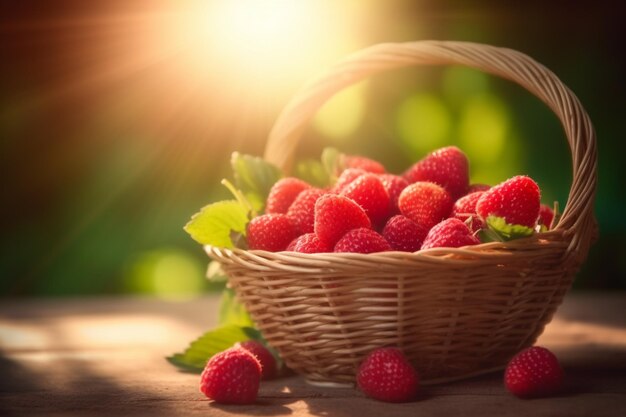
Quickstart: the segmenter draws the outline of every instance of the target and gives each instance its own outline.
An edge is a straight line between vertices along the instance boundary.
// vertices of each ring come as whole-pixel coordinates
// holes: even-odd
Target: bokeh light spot
[[[420,156],[429,151],[435,148],[443,146],[448,143],[451,129],[451,116],[449,111],[444,102],[439,98],[433,95],[424,93],[420,93],[411,96],[404,100],[399,106],[396,116],[396,125],[399,137],[404,145],[416,156]]]
[[[461,148],[465,151],[472,162],[480,164],[493,164],[500,158],[505,148],[507,137],[510,132],[510,112],[504,103],[493,94],[485,93],[474,97],[468,100],[462,109],[459,127],[459,139]]]
[[[362,122],[364,117],[366,96],[368,87],[368,82],[364,81],[348,87],[338,93],[327,102],[323,106],[318,112],[313,121],[314,127],[323,135],[334,141],[341,142],[345,140],[358,129]]]
[[[130,266],[126,284],[131,292],[135,292],[155,295],[161,298],[174,300],[187,299],[201,293],[205,286],[204,270],[197,260],[184,252],[176,249],[162,249],[143,253],[136,258]]]
[[[489,87],[489,81],[488,76],[484,73],[470,68],[458,66],[452,66],[444,70],[442,81],[442,90],[447,102],[457,106],[462,104],[472,97],[486,92]]]

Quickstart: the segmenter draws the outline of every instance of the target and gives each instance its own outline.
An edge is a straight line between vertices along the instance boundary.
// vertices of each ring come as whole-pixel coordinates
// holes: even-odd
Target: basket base
[[[307,379],[305,378],[306,383],[313,386],[327,388],[354,388],[355,384],[351,383],[345,383],[347,382],[341,383],[342,382],[324,381],[320,381]]]

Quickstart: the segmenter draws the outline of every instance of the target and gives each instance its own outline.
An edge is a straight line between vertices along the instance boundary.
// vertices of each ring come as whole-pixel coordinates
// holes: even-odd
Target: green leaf
[[[481,243],[498,242],[503,242],[504,240],[498,233],[488,228],[482,228],[484,229],[480,229],[477,235]]]
[[[502,241],[507,241],[524,237],[528,237],[534,233],[533,229],[526,226],[507,223],[505,219],[502,217],[491,215],[486,218],[487,226],[500,237]]]
[[[219,325],[235,325],[245,327],[254,327],[254,324],[243,304],[238,301],[233,290],[227,287],[222,293],[219,310],[219,317],[218,321]]]
[[[321,157],[321,161],[329,177],[331,182],[334,183],[336,179],[337,174],[340,170],[340,164],[341,154],[336,148],[328,147],[323,150]]]
[[[324,165],[319,161],[313,159],[310,159],[299,162],[296,166],[295,171],[295,176],[314,186],[322,188],[326,187],[330,185],[330,177]]]
[[[231,163],[237,187],[243,192],[247,199],[255,205],[261,205],[261,208],[254,208],[260,210],[267,197],[271,188],[283,175],[280,169],[260,158],[236,152],[232,154]]]
[[[201,372],[209,359],[214,355],[231,347],[237,342],[239,342],[251,339],[262,340],[260,332],[254,328],[231,325],[226,325],[205,333],[200,337],[191,343],[187,349],[182,353],[178,353],[165,358],[172,364],[184,370],[194,372]]]
[[[233,231],[245,234],[246,226],[248,222],[248,213],[245,207],[238,202],[233,200],[228,200],[211,204],[202,208],[200,212],[194,215],[184,228],[185,231],[190,234],[193,239],[202,244],[207,244],[220,247],[229,248],[233,248],[233,243],[231,239],[231,232]]]

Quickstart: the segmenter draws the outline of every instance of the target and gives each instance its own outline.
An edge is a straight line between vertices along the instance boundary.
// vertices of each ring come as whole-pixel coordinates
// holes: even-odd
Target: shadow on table
[[[53,415],[60,414],[99,415],[125,415],[140,413],[150,413],[150,409],[159,406],[159,411],[169,407],[165,399],[154,395],[120,386],[110,379],[90,370],[80,360],[60,359],[53,364],[48,360],[31,360],[33,366],[24,366],[22,362],[18,362],[0,354],[0,415],[5,416]]]

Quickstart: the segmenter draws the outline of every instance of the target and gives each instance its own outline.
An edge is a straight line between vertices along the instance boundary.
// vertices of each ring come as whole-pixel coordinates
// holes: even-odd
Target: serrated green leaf
[[[220,247],[228,248],[232,248],[231,233],[233,231],[245,234],[246,226],[248,222],[248,212],[239,202],[232,200],[228,200],[211,204],[202,208],[200,212],[194,215],[184,228],[185,231],[190,234],[193,239],[202,244],[207,244]]]
[[[231,163],[237,187],[245,194],[246,198],[258,206],[260,203],[260,210],[267,197],[271,188],[283,175],[282,171],[277,167],[258,157],[242,154],[235,152],[231,158]]]
[[[314,186],[322,188],[326,187],[330,185],[330,177],[324,165],[319,161],[313,159],[309,159],[299,162],[296,166],[294,174],[296,177],[301,179]]]
[[[526,226],[514,224],[510,224],[502,217],[491,215],[486,218],[486,223],[491,230],[501,237],[503,241],[507,241],[524,237],[528,237],[534,233],[533,229]]]
[[[488,228],[482,228],[484,229],[480,229],[477,235],[481,243],[498,242],[502,242],[504,241],[502,237],[496,232]]]
[[[260,332],[254,328],[231,325],[226,325],[205,333],[200,337],[191,343],[187,349],[182,353],[178,353],[165,358],[172,364],[184,370],[194,372],[201,372],[209,359],[214,355],[233,346],[235,343],[251,339],[262,340]]]
[[[254,324],[243,304],[238,301],[233,290],[227,287],[222,293],[220,301],[218,324],[222,326],[225,325],[235,325],[245,327],[254,327]]]

